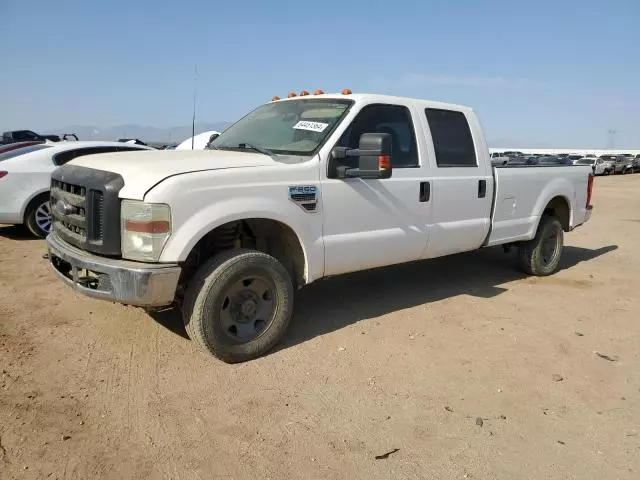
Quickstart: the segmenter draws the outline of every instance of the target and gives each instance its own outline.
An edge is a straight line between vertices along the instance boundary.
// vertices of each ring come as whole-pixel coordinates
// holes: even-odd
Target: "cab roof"
[[[424,108],[432,108],[466,112],[473,112],[472,108],[467,106],[455,104],[415,98],[379,94],[359,93],[344,94],[338,93],[323,94],[298,96],[273,100],[269,103],[275,103],[308,99],[330,99],[343,100],[347,99],[355,101],[357,103],[383,103],[412,105]]]

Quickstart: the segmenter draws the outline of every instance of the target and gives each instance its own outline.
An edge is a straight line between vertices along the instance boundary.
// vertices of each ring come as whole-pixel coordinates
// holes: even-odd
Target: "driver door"
[[[360,136],[365,133],[388,133],[392,135],[392,177],[387,179],[335,178],[325,169],[321,174],[323,233],[325,252],[325,275],[332,275],[410,261],[420,258],[427,244],[427,228],[431,214],[431,202],[426,194],[429,190],[426,160],[422,162],[418,150],[414,125],[421,125],[414,118],[409,107],[402,105],[372,104],[364,107],[357,115],[335,146],[358,148]],[[353,167],[357,166],[358,159],[353,157],[343,160]]]

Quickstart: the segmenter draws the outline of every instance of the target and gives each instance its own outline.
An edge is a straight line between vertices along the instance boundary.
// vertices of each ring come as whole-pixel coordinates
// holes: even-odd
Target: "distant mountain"
[[[50,130],[40,133],[52,133],[56,134],[75,133],[80,140],[116,140],[122,138],[137,138],[145,142],[158,143],[178,143],[190,137],[192,129],[190,125],[165,128],[159,128],[131,124],[133,125],[121,125],[105,128],[92,126],[78,125],[72,125],[57,129]],[[224,131],[232,122],[214,122],[212,123],[199,123],[195,125],[195,134],[211,130]]]

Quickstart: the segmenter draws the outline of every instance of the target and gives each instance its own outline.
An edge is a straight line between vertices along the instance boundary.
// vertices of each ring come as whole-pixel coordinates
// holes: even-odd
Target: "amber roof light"
[[[319,89],[316,89],[314,93],[314,95],[319,95],[324,94],[323,90]]]
[[[343,89],[341,93],[344,95],[348,95],[353,93],[352,92],[350,89],[346,88],[344,89]]]
[[[303,90],[300,92],[300,96],[305,96],[309,95],[309,92],[307,90]]]
[[[280,100],[280,97],[278,96],[273,96],[272,99],[272,101],[276,101]]]
[[[287,98],[297,97],[295,96],[297,96],[295,92],[289,92],[287,96]]]

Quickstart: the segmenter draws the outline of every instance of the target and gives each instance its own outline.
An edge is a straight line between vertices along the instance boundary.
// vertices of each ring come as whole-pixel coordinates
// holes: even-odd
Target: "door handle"
[[[478,198],[485,198],[486,196],[486,180],[479,180],[478,187]]]
[[[426,181],[422,181],[424,182],[420,182],[419,201],[422,202],[428,202],[430,199],[430,182]]]

